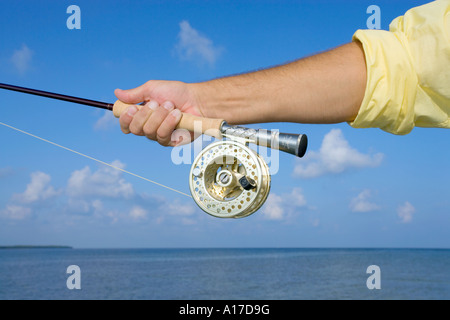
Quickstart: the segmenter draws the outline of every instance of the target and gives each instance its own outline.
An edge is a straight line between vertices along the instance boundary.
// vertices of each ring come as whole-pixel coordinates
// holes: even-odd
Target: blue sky
[[[192,199],[115,170],[0,125],[0,245],[27,244],[63,244],[82,247],[450,247],[450,208],[448,131],[441,129],[415,129],[408,136],[395,136],[376,129],[354,129],[346,124],[316,125],[270,123],[254,126],[284,132],[307,133],[310,141],[308,154],[303,160],[280,154],[280,169],[272,178],[271,194],[263,208],[247,219],[225,220],[211,217],[199,209]],[[381,8],[381,29],[387,29],[390,21],[412,7],[428,1],[98,1],[19,1],[1,1],[0,8],[0,82],[35,88],[109,102],[115,101],[114,88],[133,88],[151,79],[177,80],[195,82],[281,64],[349,42],[356,29],[366,29],[367,7],[374,4]],[[172,150],[140,137],[122,135],[116,121],[102,110],[0,90],[1,112],[0,121],[187,193],[189,164],[175,165],[171,159]],[[77,4],[81,10],[81,30],[69,30],[66,25],[68,5]]]

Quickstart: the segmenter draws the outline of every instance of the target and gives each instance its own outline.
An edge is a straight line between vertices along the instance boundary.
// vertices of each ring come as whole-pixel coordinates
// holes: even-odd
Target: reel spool
[[[271,179],[268,166],[259,155],[248,147],[248,143],[235,139],[218,141],[209,145],[196,157],[190,171],[189,180],[190,190],[194,200],[201,209],[210,215],[221,218],[242,218],[250,215],[257,211],[265,202],[269,193]]]

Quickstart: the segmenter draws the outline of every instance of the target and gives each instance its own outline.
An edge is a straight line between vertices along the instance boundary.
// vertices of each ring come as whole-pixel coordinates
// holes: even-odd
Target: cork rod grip
[[[182,113],[181,119],[176,128],[179,129],[184,129],[193,132],[201,134],[206,134],[213,137],[220,139],[222,138],[221,127],[224,120],[218,119],[212,119],[200,117],[185,113]],[[114,103],[113,113],[116,118],[119,118],[123,112],[125,112],[132,104],[126,104],[119,100]],[[136,105],[139,109],[143,107],[142,105]]]

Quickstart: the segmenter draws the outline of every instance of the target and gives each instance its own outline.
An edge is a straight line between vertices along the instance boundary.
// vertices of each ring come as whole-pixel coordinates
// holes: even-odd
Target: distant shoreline
[[[70,246],[54,245],[14,245],[12,246],[0,246],[0,249],[72,249],[74,248]]]

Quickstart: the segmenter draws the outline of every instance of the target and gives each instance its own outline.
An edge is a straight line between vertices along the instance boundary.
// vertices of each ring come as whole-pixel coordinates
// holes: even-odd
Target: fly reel
[[[223,122],[220,127],[221,137],[228,137],[230,140],[221,140],[211,144],[201,151],[193,163],[190,171],[189,180],[190,191],[194,200],[201,209],[210,215],[221,218],[241,218],[249,216],[261,208],[268,196],[271,185],[271,178],[268,166],[262,157],[248,146],[250,142],[286,152],[302,157],[306,153],[307,141],[306,135],[285,134],[264,130],[258,130],[234,126],[230,126]]]
[[[236,139],[219,141],[211,144],[203,150],[196,158],[191,168],[189,179],[191,193],[198,206],[207,213],[213,216],[223,218],[240,218],[248,216],[257,211],[265,202],[269,193],[271,179],[268,166],[262,158],[245,144]]]

